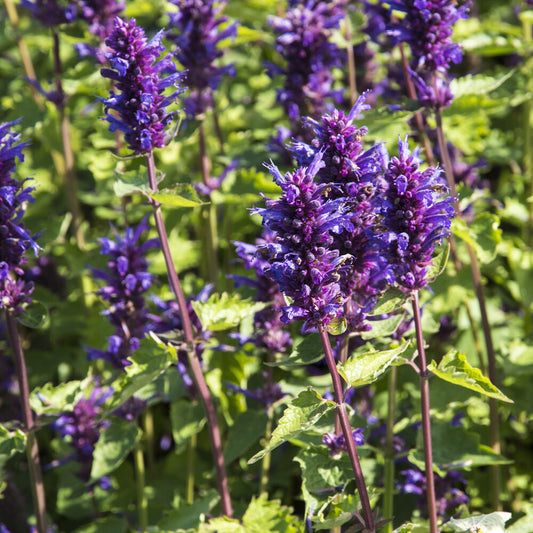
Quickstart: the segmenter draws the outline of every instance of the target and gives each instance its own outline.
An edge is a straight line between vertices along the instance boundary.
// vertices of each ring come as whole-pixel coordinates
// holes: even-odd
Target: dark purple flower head
[[[334,433],[326,433],[323,437],[322,441],[329,449],[331,455],[336,455],[343,451],[347,451],[347,447],[344,435],[341,434],[337,435]],[[352,431],[352,436],[354,443],[358,446],[363,445],[365,442],[362,428],[358,428]]]
[[[333,79],[332,68],[340,66],[341,53],[338,47],[330,40],[332,29],[337,28],[344,15],[345,1],[326,2],[322,1],[293,2],[285,17],[270,16],[269,22],[278,36],[276,40],[276,49],[285,61],[284,68],[271,65],[269,69],[269,75],[281,74],[285,77],[284,86],[278,93],[278,100],[293,124],[293,134],[298,137],[301,132],[299,128],[299,119],[304,116],[320,117],[326,110],[326,98],[332,97],[338,102],[341,96],[340,92],[333,90]]]
[[[50,27],[58,26],[58,25],[72,22],[76,19],[77,11],[77,3],[64,0],[37,0],[33,1],[27,0],[22,0],[20,6],[31,10],[32,18],[38,19],[41,24]]]
[[[111,388],[104,389],[96,384],[88,397],[80,399],[71,411],[63,413],[52,425],[52,429],[57,430],[62,439],[67,439],[74,450],[74,459],[80,463],[81,467],[78,476],[85,481],[89,482],[93,459],[93,453],[95,445],[108,422],[99,418],[103,411],[103,404],[114,393]]]
[[[286,395],[282,390],[278,383],[270,383],[266,382],[262,388],[251,390],[240,387],[228,382],[225,383],[229,390],[242,393],[249,398],[255,401],[261,405],[267,407],[275,403]]]
[[[89,348],[89,359],[102,358],[108,360],[117,368],[123,368],[131,363],[126,359],[132,352],[138,348],[148,326],[148,310],[145,305],[144,295],[152,285],[153,277],[147,270],[148,264],[143,254],[150,248],[157,247],[158,243],[157,239],[150,239],[139,245],[141,235],[149,228],[145,218],[135,229],[127,228],[124,237],[116,235],[116,241],[105,238],[100,240],[102,244],[101,253],[110,256],[108,264],[108,271],[93,269],[95,277],[103,280],[109,284],[97,291],[102,298],[110,303],[110,307],[104,313],[115,328],[115,334],[110,337],[107,352]]]
[[[423,171],[419,170],[420,161],[417,150],[412,155],[408,147],[408,141],[399,140],[399,155],[390,160],[385,176],[388,186],[381,209],[384,223],[388,231],[382,238],[389,244],[390,260],[394,267],[396,281],[400,288],[406,292],[410,292],[421,289],[427,284],[426,275],[428,267],[431,263],[433,253],[437,245],[448,235],[452,219],[454,215],[453,198],[446,195],[446,187],[440,176],[440,169],[430,167]]]
[[[166,107],[171,104],[182,91],[180,84],[184,74],[178,72],[170,54],[157,61],[164,48],[161,42],[163,31],[158,32],[148,43],[143,28],[137,27],[134,19],[126,22],[117,17],[114,23],[114,28],[106,43],[112,51],[107,55],[112,68],[101,68],[101,76],[112,79],[121,94],[116,94],[112,90],[109,98],[100,100],[105,104],[106,119],[110,124],[111,131],[122,130],[129,147],[137,153],[144,153],[163,146],[165,138],[164,130],[177,112],[167,112]],[[176,89],[167,96],[163,95],[169,86]],[[115,113],[109,114],[110,109]]]
[[[20,136],[14,133],[11,129],[15,122],[10,123],[0,123],[0,273],[0,309],[6,309],[18,312],[23,304],[30,301],[29,296],[33,289],[33,284],[16,278],[23,274],[22,266],[27,262],[26,253],[31,247],[36,255],[40,249],[30,234],[25,228],[22,220],[27,202],[34,202],[31,194],[34,189],[30,187],[24,187],[26,180],[16,180],[11,177],[16,165],[16,159],[23,161],[24,157],[22,151],[26,144],[20,142]]]
[[[168,35],[175,42],[179,49],[176,56],[186,70],[186,83],[191,92],[183,101],[187,115],[191,117],[196,117],[213,106],[213,93],[219,85],[223,75],[228,74],[233,75],[234,71],[233,65],[216,66],[215,61],[223,56],[223,51],[219,47],[220,42],[225,39],[236,35],[236,23],[227,24],[229,18],[221,15],[227,0],[216,1],[212,0],[168,0],[178,8],[178,13],[169,13],[171,27],[178,31]]]
[[[275,240],[261,247],[258,252],[264,255],[271,267],[264,271],[270,278],[278,283],[281,291],[293,302],[280,308],[283,312],[281,320],[285,323],[295,320],[304,320],[304,332],[322,325],[326,325],[341,312],[345,298],[339,285],[340,273],[353,260],[349,254],[340,255],[337,249],[332,249],[334,235],[352,227],[349,210],[343,198],[332,200],[327,199],[327,186],[318,184],[315,179],[319,170],[323,167],[322,152],[318,152],[310,165],[282,175],[274,164],[267,165],[275,181],[282,188],[282,197],[277,200],[266,199],[266,208],[254,210],[263,216],[263,225],[275,235]]]
[[[116,0],[80,0],[80,13],[79,18],[88,23],[89,32],[103,40],[107,38],[112,32],[114,24],[114,20],[125,8],[125,2]]]
[[[430,109],[441,109],[450,105],[453,100],[453,96],[448,81],[438,76],[432,76],[426,73],[418,74],[410,69],[410,75],[416,89],[418,100],[423,107]]]
[[[448,72],[451,63],[459,63],[462,59],[462,51],[459,45],[452,42],[451,37],[453,33],[452,26],[460,19],[467,18],[469,2],[459,8],[455,0],[398,0],[386,2],[394,9],[405,12],[405,16],[399,22],[390,24],[387,33],[393,37],[396,42],[405,42],[409,44],[412,56],[411,67],[416,71],[439,72]]]

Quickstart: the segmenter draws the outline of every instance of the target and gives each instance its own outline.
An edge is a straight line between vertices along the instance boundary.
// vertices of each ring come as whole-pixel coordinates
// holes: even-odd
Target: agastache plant
[[[26,253],[31,249],[36,253],[40,249],[22,221],[26,204],[33,201],[31,193],[33,189],[25,186],[25,180],[15,180],[12,175],[16,168],[16,161],[24,158],[22,151],[27,144],[20,142],[20,136],[12,130],[16,122],[0,123],[0,236],[1,240],[0,253],[0,309],[4,309],[8,333],[14,358],[21,400],[23,420],[26,433],[26,447],[34,507],[39,533],[46,531],[46,512],[45,497],[40,464],[38,443],[35,434],[35,425],[29,401],[29,389],[24,352],[15,317],[22,312],[24,305],[30,303],[33,284],[20,278],[23,273],[22,267],[27,263]]]
[[[108,56],[112,68],[102,69],[102,75],[115,81],[115,85],[120,94],[111,93],[109,99],[103,99],[112,131],[118,129],[124,132],[129,146],[137,155],[144,154],[147,165],[149,187],[153,195],[158,188],[153,150],[164,145],[164,130],[176,112],[166,109],[182,91],[180,84],[183,74],[177,71],[170,54],[158,60],[164,48],[161,42],[163,31],[159,32],[152,40],[147,41],[144,30],[137,26],[134,18],[128,22],[116,18],[113,32],[105,43],[112,49]],[[222,450],[220,434],[214,406],[194,345],[195,338],[186,302],[169,246],[168,238],[159,202],[149,196],[149,201],[152,206],[160,243],[165,260],[170,286],[179,305],[188,357],[197,390],[205,409],[223,512],[227,517],[233,514]],[[172,87],[171,94],[165,97],[164,91]],[[114,115],[108,113],[112,108]]]

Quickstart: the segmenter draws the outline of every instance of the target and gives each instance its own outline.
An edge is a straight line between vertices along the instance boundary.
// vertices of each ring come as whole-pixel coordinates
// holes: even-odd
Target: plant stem
[[[64,100],[65,96],[62,85],[62,66],[60,56],[60,46],[58,33],[52,30],[54,67],[56,78],[56,89],[60,99],[57,105],[60,118],[60,129],[64,160],[64,180],[65,192],[68,209],[72,216],[72,230],[79,248],[83,249],[85,245],[83,234],[81,230],[81,212],[77,196],[76,176],[75,172],[74,155],[71,140],[69,119],[66,113]]]
[[[479,263],[475,251],[469,243],[465,242],[469,257],[474,287],[480,310],[481,320],[487,355],[488,369],[488,376],[493,385],[498,386],[495,352],[490,325]],[[436,109],[435,114],[439,146],[443,159],[447,182],[451,193],[455,197],[454,204],[457,217],[462,217],[458,200],[451,160],[445,140],[440,110]],[[499,419],[496,400],[490,398],[489,403],[490,433],[490,444],[493,451],[498,454],[502,453],[499,435]],[[499,465],[491,465],[492,506],[495,510],[501,509],[500,496],[500,490],[501,478]]]
[[[259,492],[260,494],[268,492],[267,490],[269,479],[269,475],[271,460],[271,453],[269,452],[265,454],[262,460],[261,467],[261,472]],[[274,412],[273,406],[270,404],[267,408],[267,423],[265,433],[265,442],[269,442],[272,435],[272,431]]]
[[[142,443],[142,439],[139,439],[134,448],[134,462],[136,481],[139,527],[142,532],[146,531],[148,524],[148,503],[145,491],[145,469]]]
[[[45,495],[40,462],[38,444],[35,433],[35,426],[29,402],[29,389],[25,359],[21,341],[17,327],[16,320],[12,312],[7,310],[5,314],[7,327],[14,358],[21,400],[23,420],[26,433],[26,449],[34,509],[36,520],[38,533],[46,533],[47,529],[46,524],[46,510]]]
[[[215,466],[218,488],[221,499],[222,511],[227,517],[231,517],[233,513],[222,449],[221,438],[215,409],[211,395],[203,374],[199,359],[194,348],[194,336],[185,298],[181,286],[170,250],[168,239],[159,203],[150,199],[153,209],[155,221],[167,269],[170,285],[178,304],[184,331],[185,340],[189,347],[187,351],[189,364],[192,372],[195,385],[202,402],[206,415],[208,429]],[[153,152],[149,152],[146,156],[149,184],[152,192],[157,191],[157,182]]]
[[[143,417],[143,426],[144,440],[146,449],[147,461],[147,467],[149,479],[153,478],[153,475],[155,471],[155,461],[154,438],[154,421],[152,409],[148,407],[144,410]]]
[[[347,56],[348,70],[349,88],[350,100],[353,106],[356,102],[358,93],[357,88],[356,69],[353,43],[351,42],[352,38],[351,26],[349,18],[345,16],[344,23],[344,35],[347,45]]]
[[[214,284],[216,289],[218,289],[218,240],[216,220],[216,207],[211,200],[210,203],[201,207],[201,212],[202,234],[205,235],[205,241],[207,265],[206,271],[208,280]],[[199,128],[199,144],[202,173],[202,180],[205,186],[209,188],[210,174],[210,162],[206,148],[204,123],[202,121]]]
[[[191,438],[188,445],[188,454],[187,471],[186,494],[186,500],[188,504],[192,504],[194,501],[195,472],[195,463],[197,443],[197,434],[194,434]]]
[[[393,524],[392,520],[394,516],[394,475],[395,471],[393,443],[396,402],[397,367],[393,367],[390,372],[388,378],[388,404],[387,427],[385,454],[385,460],[384,505],[383,510],[385,519],[392,519],[386,524],[382,530],[386,533],[392,533]]]
[[[375,525],[366,485],[359,459],[343,397],[343,390],[340,376],[334,359],[328,334],[325,326],[319,324],[319,331],[327,363],[332,380],[337,411],[354,474],[357,488],[361,502],[365,526],[369,533],[376,533]]]
[[[423,335],[421,321],[421,317],[418,296],[418,291],[412,293],[413,298],[412,302],[417,342],[420,381],[421,403],[422,425],[424,448],[427,499],[431,533],[438,533],[435,488],[434,481],[430,413],[430,402],[428,376]]]

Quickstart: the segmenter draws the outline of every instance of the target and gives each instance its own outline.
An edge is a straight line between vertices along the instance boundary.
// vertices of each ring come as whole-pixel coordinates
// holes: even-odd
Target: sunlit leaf
[[[470,517],[462,519],[456,519],[452,518],[447,524],[454,532],[463,533],[505,533],[505,524],[511,517],[511,513],[505,512],[494,512],[489,514]]]

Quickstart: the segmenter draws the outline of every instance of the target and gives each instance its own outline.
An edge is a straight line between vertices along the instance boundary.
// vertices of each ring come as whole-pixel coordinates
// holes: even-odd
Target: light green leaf
[[[30,406],[38,415],[47,414],[57,414],[66,411],[71,411],[77,401],[83,394],[84,389],[87,387],[87,381],[82,382],[75,380],[55,386],[53,386],[50,382],[41,387],[35,389],[30,396]]]
[[[210,512],[221,498],[215,489],[208,491],[206,495],[200,498],[196,498],[192,504],[181,505],[178,509],[169,512],[159,521],[158,525],[160,529],[174,531],[178,529],[198,528],[201,516]]]
[[[531,503],[526,504],[523,509],[526,514],[517,520],[511,525],[506,529],[506,533],[522,533],[529,532],[533,531],[533,503],[529,502]]]
[[[260,302],[254,302],[250,299],[243,300],[239,295],[230,295],[225,292],[220,295],[216,294],[211,295],[207,302],[192,301],[194,310],[198,316],[202,325],[205,330],[218,331],[232,328],[236,326],[246,317],[254,314],[258,311],[264,309],[268,304]]]
[[[91,480],[95,481],[112,472],[123,462],[129,453],[134,447],[141,436],[141,430],[137,427],[136,423],[117,418],[115,418],[105,430],[101,434],[95,446],[93,454],[93,463],[91,473]]]
[[[175,207],[194,207],[206,204],[200,200],[194,188],[189,184],[177,184],[171,188],[163,189],[155,193],[149,193],[150,197],[164,206]]]
[[[404,317],[405,316],[401,313],[385,319],[377,321],[368,321],[367,323],[372,326],[372,329],[361,333],[361,338],[365,340],[381,337],[385,337],[390,335],[394,333],[398,328]]]
[[[192,403],[187,400],[177,400],[170,405],[170,416],[174,441],[176,445],[178,454],[185,447],[191,437],[195,435],[201,431],[205,425],[206,421],[204,409],[202,403]]]
[[[489,263],[495,258],[498,246],[501,242],[501,235],[502,231],[499,227],[499,218],[495,215],[488,213],[482,213],[477,215],[473,222],[468,226],[460,217],[453,220],[453,233],[473,247],[480,262],[485,263]]]
[[[91,524],[82,527],[75,530],[74,533],[126,533],[128,529],[128,524],[125,517],[109,516],[104,518],[100,518],[92,521]]]
[[[463,533],[505,533],[505,524],[511,517],[511,513],[503,512],[494,512],[489,514],[470,517],[463,519],[452,519],[448,522],[447,526],[451,528],[454,532]]]
[[[313,426],[325,413],[335,408],[334,402],[326,400],[310,387],[307,390],[303,391],[289,404],[272,435],[271,439],[266,448],[259,452],[250,459],[247,463],[252,464],[263,458],[265,454],[275,449],[283,443],[296,437],[297,435]]]
[[[36,329],[41,328],[47,321],[49,316],[47,308],[41,303],[36,301],[34,301],[24,308],[23,312],[16,317],[18,322],[23,325],[29,328]]]
[[[446,266],[449,257],[450,249],[450,245],[447,240],[441,248],[436,256],[432,258],[432,263],[429,267],[426,276],[426,280],[430,283],[443,272]]]
[[[221,517],[219,518],[215,518],[209,521],[209,523],[201,524],[198,530],[198,533],[247,533],[246,528],[240,524],[240,522],[236,519],[232,519],[225,517]]]
[[[248,507],[243,517],[243,524],[247,533],[266,533],[270,532],[277,533],[296,533],[301,530],[295,523],[298,519],[291,514],[293,509],[282,505],[279,500],[275,500],[269,501],[266,494],[262,494],[259,498],[253,498]]]
[[[273,363],[266,363],[270,366],[279,366],[287,368],[311,364],[318,361],[324,357],[323,347],[317,334],[312,334],[298,339],[293,346],[293,350],[289,357]]]
[[[116,173],[116,178],[114,182],[113,187],[116,196],[121,197],[140,192],[146,195],[150,190],[146,170],[147,169],[141,168],[142,169],[120,173]]]
[[[21,453],[25,451],[26,441],[26,437],[25,433],[18,429],[10,431],[2,425],[0,423],[0,473],[5,462],[10,458],[17,453]]]
[[[410,523],[406,523],[401,526],[393,531],[393,533],[410,533],[414,530],[415,526],[415,524]]]
[[[466,359],[466,355],[456,350],[451,350],[442,359],[438,366],[433,360],[428,366],[428,370],[440,378],[451,383],[458,385],[496,399],[514,404],[514,402],[493,385],[488,377],[484,376],[480,370],[471,366]]]
[[[460,77],[452,80],[450,84],[450,88],[456,100],[466,95],[476,95],[486,94],[498,88],[510,78],[516,72],[516,68],[499,77],[495,77],[479,74],[474,76],[470,75]]]
[[[347,327],[347,320],[343,317],[338,317],[331,320],[330,322],[326,327],[329,334],[336,335],[340,335],[346,331]]]
[[[343,364],[337,364],[339,373],[347,383],[354,387],[365,385],[373,382],[377,380],[379,376],[383,374],[399,355],[406,351],[411,343],[407,342],[393,349],[384,351],[372,351],[361,354],[354,354]]]
[[[381,297],[369,316],[373,316],[391,313],[392,312],[400,308],[407,300],[409,296],[403,292],[398,289],[393,287],[385,292],[385,294]]]

